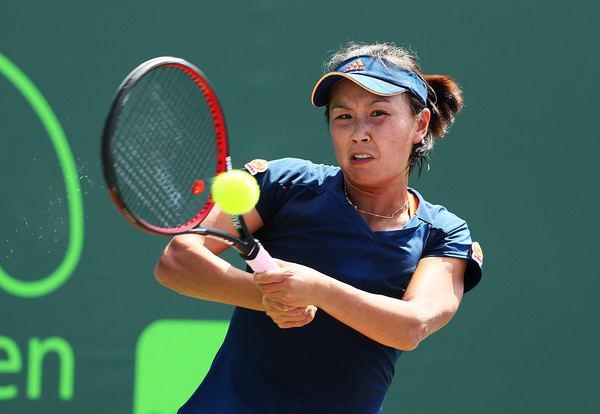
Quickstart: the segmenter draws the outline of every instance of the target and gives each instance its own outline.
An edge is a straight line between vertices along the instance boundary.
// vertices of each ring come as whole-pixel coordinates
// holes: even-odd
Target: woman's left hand
[[[291,327],[302,326],[310,322],[314,317],[317,308],[313,305],[315,296],[321,289],[326,277],[313,269],[300,265],[275,259],[280,268],[262,273],[255,273],[254,278],[254,283],[264,297],[262,301],[268,315],[281,327]]]

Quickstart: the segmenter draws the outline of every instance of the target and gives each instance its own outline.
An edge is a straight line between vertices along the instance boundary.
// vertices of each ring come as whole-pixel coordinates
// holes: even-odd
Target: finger
[[[283,329],[287,329],[292,328],[305,326],[314,320],[316,309],[317,308],[313,307],[309,311],[307,307],[303,317],[299,319],[291,319],[287,320],[285,319],[281,319],[275,320],[279,328]]]
[[[289,273],[283,269],[287,267],[292,263],[279,259],[273,258],[273,261],[278,265],[278,269],[273,269],[263,272],[258,273],[254,273],[254,278],[256,283],[272,283],[283,280],[289,277]]]
[[[263,298],[263,303],[265,307],[265,313],[277,323],[288,322],[301,322],[307,319],[313,319],[316,313],[317,308],[315,306],[311,305],[307,307],[294,307],[285,305],[271,300],[267,298]]]
[[[273,294],[277,292],[281,291],[281,287],[279,283],[259,283],[254,285],[262,292],[265,293]]]
[[[254,283],[257,285],[266,285],[280,282],[288,277],[288,276],[279,269],[273,269],[275,270],[270,270],[266,272],[260,273],[255,273],[253,277],[254,277]]]
[[[305,307],[298,307],[291,305],[286,304],[271,297],[267,296],[263,296],[262,301],[263,305],[265,309],[272,313],[277,313],[290,316],[290,317],[302,315],[304,311]]]

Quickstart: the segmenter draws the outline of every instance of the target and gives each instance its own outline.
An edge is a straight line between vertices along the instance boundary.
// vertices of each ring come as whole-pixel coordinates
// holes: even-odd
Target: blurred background
[[[434,149],[430,170],[410,181],[430,202],[443,204],[466,220],[485,253],[484,278],[478,287],[466,295],[457,315],[446,328],[400,358],[383,413],[596,413],[600,408],[597,398],[600,338],[595,304],[600,277],[593,251],[598,247],[598,176],[599,136],[594,126],[598,91],[598,1],[499,0],[492,2],[453,1],[409,2],[233,0],[58,1],[4,0],[0,12],[0,324],[0,413],[173,413],[196,387],[221,340],[232,308],[182,297],[155,283],[152,270],[168,239],[144,234],[127,224],[114,208],[105,190],[100,163],[100,135],[111,100],[120,81],[143,60],[162,55],[180,56],[197,65],[210,77],[226,113],[235,169],[252,159],[291,156],[328,164],[335,163],[322,111],[310,105],[310,94],[326,58],[347,41],[392,41],[416,51],[425,73],[453,75],[464,89],[465,107],[451,131]],[[229,259],[242,266],[236,255],[227,253]]]

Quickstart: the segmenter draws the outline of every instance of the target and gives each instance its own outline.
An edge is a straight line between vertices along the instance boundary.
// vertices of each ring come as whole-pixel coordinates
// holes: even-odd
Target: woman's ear
[[[429,122],[431,117],[431,113],[428,108],[424,108],[419,115],[417,121],[417,126],[412,141],[413,145],[420,143],[424,139],[427,134],[429,126]]]

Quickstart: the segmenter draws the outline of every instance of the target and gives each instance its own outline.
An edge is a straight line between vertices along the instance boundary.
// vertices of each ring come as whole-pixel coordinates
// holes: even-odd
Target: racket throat
[[[249,250],[246,254],[246,252],[239,251],[241,257],[247,262],[251,261],[257,258],[262,247],[262,246],[258,240],[254,239],[254,242],[249,249]]]

